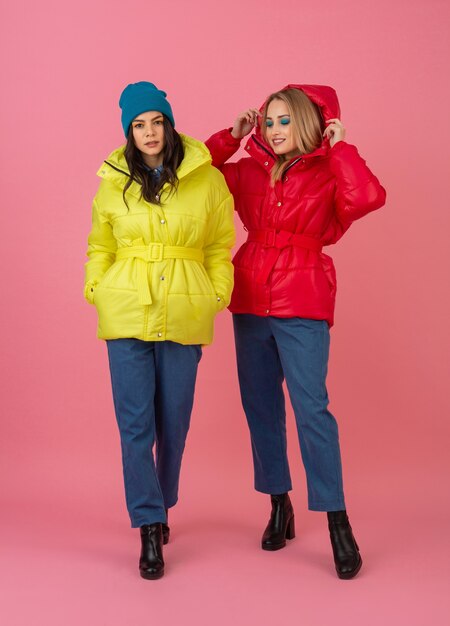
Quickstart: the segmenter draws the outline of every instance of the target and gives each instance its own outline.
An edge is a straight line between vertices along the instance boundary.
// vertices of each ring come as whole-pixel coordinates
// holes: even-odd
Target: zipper
[[[265,152],[273,159],[274,157],[272,153],[262,144],[253,136],[250,138]]]
[[[284,171],[283,174],[283,178],[284,178],[288,170],[290,169],[296,164],[300,161],[302,161],[302,157],[299,157],[299,158],[295,160],[290,164],[288,166]]]
[[[116,167],[109,162],[107,161],[103,161],[107,164],[112,168],[117,171],[129,177],[130,176],[129,173],[128,173],[124,171],[119,168]]]
[[[273,159],[274,158],[272,153],[262,144],[253,136],[250,138],[267,154]],[[300,161],[301,161],[303,157],[299,157],[299,158],[293,161],[286,169],[283,173],[283,178],[289,169],[290,169],[296,164]]]

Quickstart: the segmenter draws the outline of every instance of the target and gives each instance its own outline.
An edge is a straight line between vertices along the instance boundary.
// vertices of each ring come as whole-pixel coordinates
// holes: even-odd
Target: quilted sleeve
[[[101,213],[96,201],[94,199],[92,215],[92,227],[88,239],[88,246],[87,255],[89,259],[85,266],[85,280],[84,295],[86,300],[92,304],[93,300],[94,289],[110,266],[114,263],[117,247],[117,243],[114,237],[111,224],[107,220]]]
[[[218,304],[218,310],[225,308],[230,302],[233,285],[233,266],[231,262],[231,249],[235,241],[235,232],[233,218],[234,208],[233,197],[229,194],[227,189],[226,198],[217,206],[212,213],[208,227],[208,233],[204,248],[204,266],[216,292]]]
[[[239,169],[239,162],[235,163],[225,163],[239,148],[241,141],[234,138],[231,134],[231,129],[225,129],[212,135],[205,143],[209,150],[213,159],[212,164],[223,173],[229,189],[234,196],[238,193]]]
[[[359,154],[356,147],[340,140],[329,150],[330,166],[336,180],[336,190],[335,205],[338,218],[345,224],[361,218],[370,212],[380,208],[385,204],[386,192],[376,177],[367,166],[364,160]]]

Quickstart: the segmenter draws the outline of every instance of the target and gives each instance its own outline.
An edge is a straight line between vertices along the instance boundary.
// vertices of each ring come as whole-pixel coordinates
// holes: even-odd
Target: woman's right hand
[[[252,131],[254,127],[258,125],[258,117],[262,117],[261,116],[260,110],[251,108],[241,113],[236,119],[234,123],[233,127],[231,131],[232,136],[236,139],[241,139]]]

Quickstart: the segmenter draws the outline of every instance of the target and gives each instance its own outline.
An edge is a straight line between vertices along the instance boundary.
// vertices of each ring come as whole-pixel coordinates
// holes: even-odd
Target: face
[[[287,105],[283,100],[275,99],[270,102],[267,111],[267,118],[265,124],[265,135],[268,142],[276,155],[283,155],[289,159],[301,153],[300,152],[295,142],[289,110]]]
[[[163,150],[165,145],[164,124],[164,119],[162,113],[155,111],[148,111],[138,115],[132,122],[132,129],[134,141],[136,146],[142,154],[143,159],[147,166],[154,168],[163,163]]]

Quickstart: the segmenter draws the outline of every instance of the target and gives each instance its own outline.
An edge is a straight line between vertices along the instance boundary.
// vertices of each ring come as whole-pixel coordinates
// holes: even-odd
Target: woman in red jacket
[[[241,397],[251,433],[256,490],[271,495],[272,513],[262,538],[262,549],[278,550],[295,536],[294,515],[288,492],[292,488],[286,451],[285,405],[282,384],[285,377],[295,415],[308,488],[309,510],[326,511],[337,574],[341,578],[353,578],[360,569],[362,561],[345,509],[337,422],[328,409],[326,379],[329,349],[329,328],[333,323],[336,281],[332,259],[321,251],[323,247],[337,242],[353,221],[382,206],[385,201],[385,191],[353,146],[344,141],[345,133],[335,92],[331,87],[312,85],[289,85],[268,97],[261,111],[250,109],[238,116],[232,128],[215,134],[206,142],[216,166],[224,173],[248,237],[234,258],[235,286],[230,306],[233,316]],[[239,148],[241,139],[256,127],[245,148],[251,158],[244,158],[235,163],[225,163]]]

